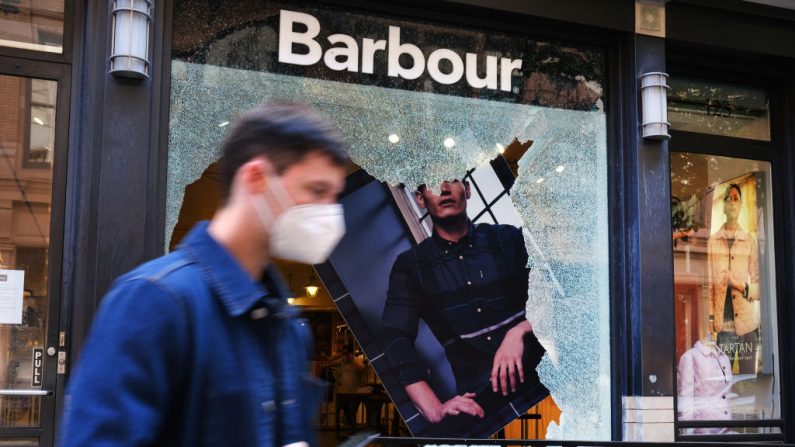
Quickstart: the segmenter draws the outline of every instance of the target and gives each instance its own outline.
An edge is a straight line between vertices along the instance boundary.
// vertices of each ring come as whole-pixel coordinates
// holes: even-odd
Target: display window
[[[761,434],[781,433],[780,428],[753,422],[781,419],[777,299],[775,271],[775,241],[773,229],[773,196],[770,162],[674,151],[671,157],[672,222],[675,296],[677,395],[678,421],[702,421],[697,427],[679,428],[680,435]]]
[[[331,309],[340,316],[382,392],[369,398],[363,408],[392,405],[386,414],[415,436],[488,437],[513,421],[543,418],[536,436],[609,440],[611,412],[607,171],[604,49],[466,26],[445,25],[295,2],[226,2],[221,9],[212,1],[183,0],[174,2],[166,237],[172,247],[196,220],[211,217],[219,198],[217,177],[213,174],[224,134],[242,112],[264,102],[304,102],[324,113],[347,139],[352,162],[340,200],[345,212],[346,234],[326,263],[297,269],[279,262],[296,288],[311,275],[319,280],[324,304],[301,295],[294,305]],[[484,411],[476,417],[438,412],[434,408],[453,399],[470,401]],[[522,346],[521,360],[509,368],[499,360],[508,346]],[[335,402],[350,402],[358,391],[348,386],[334,396]],[[365,416],[385,421],[380,409]]]

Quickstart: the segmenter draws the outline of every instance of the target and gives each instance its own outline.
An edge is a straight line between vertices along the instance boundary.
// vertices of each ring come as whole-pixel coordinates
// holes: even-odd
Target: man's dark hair
[[[422,184],[417,187],[417,188],[415,192],[420,193],[427,189],[427,185],[426,184]],[[450,182],[459,181],[463,184],[468,185],[469,181],[465,178],[459,179],[455,179],[451,181],[447,180]]]
[[[222,195],[225,201],[229,197],[233,180],[239,168],[255,157],[264,156],[273,164],[277,174],[282,174],[288,167],[300,162],[310,153],[318,152],[328,156],[336,164],[343,167],[349,161],[344,142],[338,131],[324,118],[306,105],[296,104],[276,104],[259,106],[243,114],[223,141],[221,162],[222,182]]]
[[[739,184],[733,183],[729,185],[729,186],[726,190],[724,198],[724,200],[728,199],[730,192],[732,189],[736,189],[737,192],[740,198],[742,198],[742,193]]]

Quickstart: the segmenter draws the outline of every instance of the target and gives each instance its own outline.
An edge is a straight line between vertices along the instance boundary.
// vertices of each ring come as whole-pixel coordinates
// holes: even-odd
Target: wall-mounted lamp
[[[112,40],[110,62],[110,73],[118,77],[138,79],[148,79],[150,69],[149,52],[150,42],[149,38],[152,19],[152,0],[112,0]]]
[[[671,137],[668,132],[669,124],[667,121],[667,91],[669,88],[667,84],[668,74],[660,72],[652,72],[641,75],[641,82],[642,119],[643,127],[643,138],[657,140],[667,140]]]

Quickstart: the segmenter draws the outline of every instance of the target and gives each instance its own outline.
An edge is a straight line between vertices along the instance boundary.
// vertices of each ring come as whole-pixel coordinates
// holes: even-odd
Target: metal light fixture
[[[316,279],[313,273],[309,278],[308,285],[304,288],[306,292],[308,297],[316,297],[319,291],[319,287],[316,284]]]
[[[152,0],[112,0],[112,40],[110,62],[110,73],[118,77],[138,79],[145,79],[149,77],[150,63],[149,59],[150,33],[152,18]]]
[[[669,87],[667,83],[668,74],[660,72],[652,72],[641,75],[641,92],[642,112],[643,138],[657,140],[667,140],[671,138],[668,132],[669,124],[667,121],[667,91]]]

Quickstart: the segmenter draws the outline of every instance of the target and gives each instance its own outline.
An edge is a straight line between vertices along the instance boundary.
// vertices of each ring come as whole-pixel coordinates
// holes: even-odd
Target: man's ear
[[[240,182],[241,186],[249,193],[261,193],[265,191],[269,184],[271,178],[274,172],[274,168],[271,162],[266,157],[255,157],[240,166],[236,174],[236,180]]]
[[[471,195],[471,191],[470,184],[468,181],[463,181],[463,182],[465,189],[465,193],[466,199],[470,199]]]
[[[414,193],[415,199],[417,203],[420,208],[425,209],[426,207],[424,197],[423,197],[421,192],[419,191],[415,191]]]

